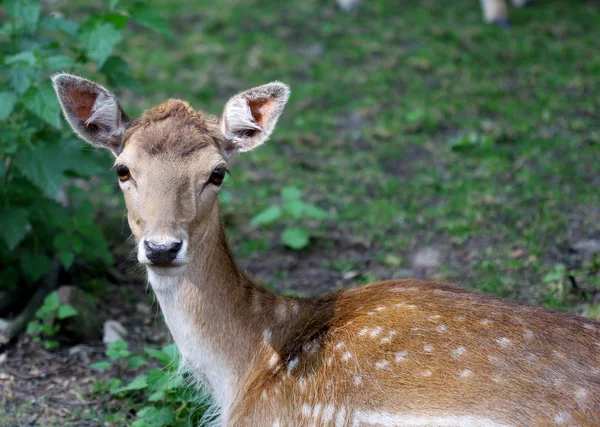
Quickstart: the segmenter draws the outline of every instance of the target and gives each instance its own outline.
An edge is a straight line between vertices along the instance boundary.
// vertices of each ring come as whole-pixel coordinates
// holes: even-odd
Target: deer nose
[[[164,244],[157,244],[149,240],[144,240],[144,245],[146,257],[155,265],[159,265],[166,266],[172,263],[172,262],[177,256],[182,246],[182,241],[176,241]]]

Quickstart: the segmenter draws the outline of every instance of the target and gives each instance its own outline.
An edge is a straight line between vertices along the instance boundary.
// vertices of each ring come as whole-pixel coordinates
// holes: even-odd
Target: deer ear
[[[280,82],[275,82],[253,88],[232,97],[227,103],[219,123],[221,131],[225,137],[226,141],[225,149],[228,153],[241,152],[252,150],[266,141],[272,132],[286,104],[290,94],[290,90],[288,86]]]
[[[128,118],[121,108],[116,97],[102,86],[88,80],[68,74],[59,74],[52,77],[53,84],[65,116],[72,128],[82,139],[95,146],[108,149],[117,157],[121,140],[121,136],[125,130]]]

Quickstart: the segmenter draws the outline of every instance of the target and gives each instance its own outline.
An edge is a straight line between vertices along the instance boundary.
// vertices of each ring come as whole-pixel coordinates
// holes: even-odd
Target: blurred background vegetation
[[[3,0],[0,11],[0,313],[0,424],[79,425],[189,425],[202,415],[183,379],[160,373],[172,373],[175,354],[156,310],[135,265],[125,214],[108,153],[94,151],[77,140],[62,118],[48,77],[63,70],[101,82],[115,92],[131,117],[169,97],[186,99],[196,108],[218,115],[228,96],[274,79],[291,85],[292,97],[270,143],[236,160],[222,197],[224,219],[241,266],[279,293],[309,295],[388,278],[418,277],[442,279],[476,289],[597,318],[600,314],[600,106],[599,3],[591,1],[549,0],[511,13],[511,29],[483,25],[477,0],[366,1],[353,13],[340,12],[333,1],[166,1],[65,1]],[[116,319],[130,332],[127,341],[117,340],[106,350],[101,341],[102,321]]]

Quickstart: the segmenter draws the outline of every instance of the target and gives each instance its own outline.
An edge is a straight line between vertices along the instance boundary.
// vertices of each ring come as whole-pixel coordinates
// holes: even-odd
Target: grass
[[[275,79],[291,85],[292,97],[270,143],[241,157],[230,167],[234,178],[227,183],[232,199],[224,206],[227,226],[243,266],[281,292],[311,294],[342,286],[407,275],[439,278],[484,291],[597,317],[600,310],[595,292],[600,286],[600,261],[577,249],[587,240],[600,240],[600,131],[597,120],[600,107],[599,5],[589,1],[545,1],[536,7],[511,11],[511,30],[483,25],[476,0],[401,2],[365,0],[359,12],[347,15],[336,10],[333,1],[222,1],[218,3],[157,0],[152,3],[168,20],[174,36],[171,40],[141,30],[119,47],[128,59],[143,91],[120,94],[126,110],[138,112],[170,97],[184,98],[196,107],[218,115],[229,95]],[[281,247],[278,236],[281,225],[257,229],[248,225],[249,219],[277,200],[284,186],[300,187],[307,200],[335,214],[335,219],[310,224],[317,236],[308,249],[294,253]],[[424,248],[435,248],[441,255],[440,264],[429,270],[414,267],[413,254]],[[87,4],[62,1],[57,4],[67,15],[88,12]]]

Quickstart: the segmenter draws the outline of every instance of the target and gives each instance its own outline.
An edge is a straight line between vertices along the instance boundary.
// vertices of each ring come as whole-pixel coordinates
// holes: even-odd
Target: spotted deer
[[[504,26],[508,25],[508,14],[505,0],[480,0],[482,10],[484,19],[487,23],[495,23]],[[335,0],[339,8],[345,11],[349,11],[357,8],[360,4],[362,0]],[[523,7],[529,0],[511,0],[514,7]]]
[[[184,101],[171,99],[144,112],[138,120],[129,121],[114,95],[99,85],[73,75],[59,74],[52,79],[66,118],[78,135],[90,144],[108,149],[116,157],[115,169],[127,208],[128,221],[137,243],[137,260],[147,268],[148,278],[182,357],[210,391],[220,409],[219,426],[525,426],[542,425],[587,426],[600,424],[600,324],[583,318],[492,297],[447,284],[416,280],[391,280],[311,298],[278,296],[255,283],[236,266],[220,221],[217,197],[233,155],[259,147],[270,136],[289,96],[289,87],[277,81],[237,94],[227,102],[219,119],[194,109]]]

